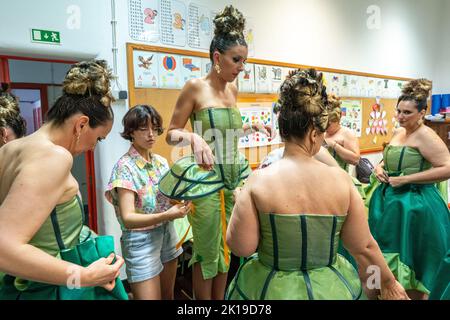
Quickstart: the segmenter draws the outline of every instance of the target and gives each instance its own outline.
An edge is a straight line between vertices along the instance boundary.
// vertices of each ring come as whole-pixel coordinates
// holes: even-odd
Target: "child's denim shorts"
[[[126,266],[127,279],[129,283],[141,282],[152,278],[160,274],[163,269],[163,264],[177,258],[183,252],[182,248],[176,249],[176,245],[179,240],[172,221],[170,221],[150,230],[142,231],[123,231],[121,239],[121,247]]]

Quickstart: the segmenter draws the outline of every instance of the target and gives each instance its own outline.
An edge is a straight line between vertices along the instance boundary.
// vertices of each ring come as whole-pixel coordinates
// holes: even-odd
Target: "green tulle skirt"
[[[402,285],[407,289],[414,289],[429,294],[431,289],[436,285],[435,280],[437,270],[450,246],[450,213],[437,188],[431,184],[424,185],[410,184],[395,188],[385,184],[380,184],[372,193],[369,208],[369,224],[371,232],[379,245],[391,270]]]
[[[360,280],[356,271],[352,265],[343,257],[338,254],[334,264],[329,267],[324,267],[312,269],[305,271],[298,270],[290,271],[276,271],[270,266],[263,264],[259,259],[256,253],[241,265],[235,277],[229,285],[226,295],[226,300],[350,300],[365,299]]]

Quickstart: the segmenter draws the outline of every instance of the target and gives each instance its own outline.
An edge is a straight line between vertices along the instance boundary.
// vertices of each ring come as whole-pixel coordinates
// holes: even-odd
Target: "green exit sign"
[[[32,42],[46,43],[49,44],[59,44],[61,43],[60,32],[56,31],[47,30],[35,29],[31,29],[31,34]]]

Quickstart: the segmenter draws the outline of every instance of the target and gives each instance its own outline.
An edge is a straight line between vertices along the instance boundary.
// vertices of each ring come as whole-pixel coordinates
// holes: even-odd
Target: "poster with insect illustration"
[[[181,68],[183,68],[183,64],[182,57],[178,55],[159,53],[158,65],[159,77],[159,88],[176,89],[180,89],[184,84],[182,77],[182,73]]]
[[[159,0],[129,0],[128,4],[129,18],[129,34],[132,39],[145,42],[158,42],[160,37],[160,19]]]
[[[202,58],[198,57],[185,56],[181,56],[182,66],[181,70],[182,76],[183,86],[188,80],[192,79],[199,78],[202,76],[201,65],[202,67]]]
[[[239,91],[242,92],[255,92],[255,73],[254,64],[248,63],[245,66],[243,71],[239,73],[238,79],[238,83]]]
[[[160,25],[161,31],[161,42],[165,44],[184,47],[187,41],[187,11],[186,6],[183,2],[175,0],[160,0],[161,21]]]
[[[255,70],[255,89],[256,93],[270,93],[272,90],[272,85],[269,74],[270,66],[264,65],[259,65],[257,64],[254,66]]]
[[[248,124],[252,125],[260,123],[273,126],[273,121],[272,102],[263,102],[259,103],[237,103],[241,114],[243,124]],[[272,143],[271,139],[265,134],[258,132],[254,132],[251,134],[247,135],[240,138],[239,143],[239,148],[263,146],[268,145]]]
[[[341,112],[342,110],[340,125],[349,128],[357,137],[361,137],[362,125],[362,100],[342,100],[341,105]]]
[[[134,87],[137,88],[158,88],[159,84],[158,63],[158,54],[154,52],[135,50],[133,52]]]
[[[211,10],[206,7],[200,6],[194,3],[190,3],[188,7],[188,43],[190,47],[194,48],[198,48],[208,50],[210,45],[211,40],[213,35],[213,31],[211,14]]]

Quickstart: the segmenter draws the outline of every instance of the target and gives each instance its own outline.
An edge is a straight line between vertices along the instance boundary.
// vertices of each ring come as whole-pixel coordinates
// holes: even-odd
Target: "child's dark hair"
[[[162,126],[163,124],[162,118],[155,108],[149,105],[137,105],[126,112],[122,122],[124,130],[121,134],[122,137],[127,140],[132,141],[133,139],[131,135],[134,131],[138,130],[139,128],[148,127],[149,121],[152,123],[153,129],[157,131],[158,135],[162,134],[164,130]]]

